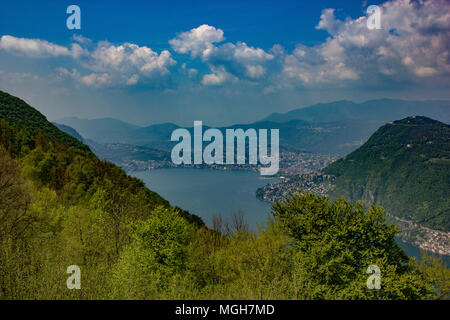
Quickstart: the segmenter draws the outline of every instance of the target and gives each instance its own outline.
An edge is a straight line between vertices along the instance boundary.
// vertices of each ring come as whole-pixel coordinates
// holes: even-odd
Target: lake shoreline
[[[256,230],[261,226],[265,226],[271,210],[271,203],[256,198],[256,190],[270,183],[279,181],[279,177],[271,178],[260,176],[257,171],[239,170],[220,170],[209,168],[163,168],[154,170],[134,171],[130,174],[144,181],[147,187],[169,201],[172,205],[177,206],[201,217],[207,225],[211,225],[212,217],[217,216],[227,219],[234,213],[243,212],[251,230]],[[406,252],[410,256],[416,257],[419,263],[422,257],[421,249],[409,243],[404,242],[398,237],[397,242]],[[429,253],[442,258],[446,265],[450,266],[450,257]]]

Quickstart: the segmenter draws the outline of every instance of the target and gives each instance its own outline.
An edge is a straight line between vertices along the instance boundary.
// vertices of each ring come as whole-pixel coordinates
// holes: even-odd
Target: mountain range
[[[408,116],[421,115],[432,117],[443,122],[450,122],[450,101],[410,101],[382,99],[384,100],[374,100],[359,104],[348,101],[341,101],[325,104],[321,104],[289,112],[285,114],[273,114],[264,120],[248,124],[238,124],[227,127],[232,129],[241,128],[245,130],[249,128],[259,129],[263,128],[272,129],[277,127],[280,131],[280,145],[281,149],[297,151],[345,155],[362,145],[376,129],[387,122]],[[118,143],[136,145],[169,152],[176,143],[170,141],[171,133],[180,126],[170,123],[159,124],[141,127],[112,118],[92,119],[72,118],[61,118],[55,122],[72,127],[85,138],[100,143]],[[187,127],[192,133],[192,127]],[[221,131],[227,129],[222,126]],[[204,126],[205,130],[210,127]]]
[[[318,123],[327,122],[333,122],[347,120],[368,120],[386,122],[400,119],[414,115],[423,115],[440,121],[446,123],[450,123],[450,101],[444,100],[412,101],[395,99],[379,99],[375,100],[371,100],[361,103],[357,103],[345,100],[328,103],[317,104],[307,107],[290,111],[286,113],[273,113],[264,119],[265,121],[284,122],[294,120],[301,120]]]

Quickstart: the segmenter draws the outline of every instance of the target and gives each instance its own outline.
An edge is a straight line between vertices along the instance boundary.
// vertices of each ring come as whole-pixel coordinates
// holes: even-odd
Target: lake
[[[211,225],[212,217],[217,216],[224,218],[230,217],[235,212],[242,211],[251,229],[256,230],[257,224],[264,224],[270,211],[271,205],[256,198],[255,194],[256,189],[269,183],[279,181],[279,179],[263,177],[256,171],[227,170],[178,168],[160,169],[149,171],[134,172],[133,175],[143,180],[148,188],[156,192],[173,204],[200,216],[209,227]]]
[[[217,216],[228,218],[235,212],[242,211],[251,229],[255,231],[258,225],[265,226],[272,205],[257,199],[255,195],[256,189],[270,183],[280,181],[276,178],[269,178],[261,176],[257,171],[200,169],[184,168],[171,168],[148,171],[132,172],[133,175],[143,180],[148,188],[156,192],[166,199],[173,205],[182,208],[200,216],[207,225],[211,225],[212,217]],[[398,240],[399,244],[409,256],[416,256],[420,262],[421,253],[419,248]],[[450,266],[450,256],[441,256],[446,264]]]

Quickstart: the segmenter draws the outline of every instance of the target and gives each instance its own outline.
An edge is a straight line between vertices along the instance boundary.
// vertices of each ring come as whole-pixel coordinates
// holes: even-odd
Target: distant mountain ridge
[[[238,124],[226,127],[234,129],[239,128],[245,129],[252,128],[280,128],[280,145],[282,149],[321,153],[327,153],[344,155],[354,150],[365,142],[376,129],[389,121],[414,115],[430,115],[444,122],[450,121],[450,101],[411,101],[384,99],[381,100],[373,100],[360,104],[349,101],[339,101],[327,104],[320,104],[306,108],[292,111],[286,114],[274,114],[266,119],[249,124]],[[111,118],[95,119],[64,118],[56,121],[74,128],[85,138],[100,143],[118,143],[136,145],[169,152],[175,143],[170,141],[171,132],[182,127],[172,123],[155,124],[145,127],[141,127]],[[227,128],[221,127],[222,132]],[[205,130],[210,127],[204,125]],[[186,128],[192,131],[192,127]]]
[[[74,129],[72,127],[54,122],[52,122],[52,124],[62,131],[72,136],[82,142],[84,142],[84,138]]]
[[[450,232],[450,126],[441,122],[426,117],[414,116],[397,121],[391,122],[379,128],[368,140],[365,144],[345,157],[333,163],[322,171],[326,174],[336,175],[335,188],[330,194],[333,198],[341,196],[354,201],[361,200],[385,207],[389,213],[398,217],[410,219],[425,226]]]
[[[92,139],[98,142],[111,142],[111,139],[115,140],[114,142],[123,142],[117,140],[127,136],[128,133],[141,127],[117,119],[111,118],[87,119],[83,119],[75,117],[68,117],[54,121],[57,123],[69,126],[77,131],[82,136],[88,139]]]
[[[287,150],[305,151],[309,152],[345,154],[352,151],[362,144],[383,122],[377,121],[347,121],[324,123],[319,124],[311,123],[301,120],[294,120],[283,123],[279,123],[270,121],[262,121],[250,124],[239,124],[227,127],[217,128],[224,133],[226,128],[235,129],[240,128],[246,130],[251,128],[256,129],[280,129],[280,148]],[[118,143],[136,145],[166,151],[170,151],[176,143],[170,141],[171,134],[175,129],[183,127],[169,123],[153,125],[130,130],[117,134],[117,131],[113,128],[101,132],[97,127],[94,120],[87,120],[87,123],[92,125],[91,129],[85,131],[87,135],[83,134],[83,127],[75,127],[86,139],[102,143]],[[192,133],[193,127],[185,127]],[[204,125],[202,129],[207,130],[209,126]]]
[[[311,122],[330,122],[346,120],[380,120],[386,122],[404,118],[409,116],[418,115],[423,115],[440,121],[446,123],[450,123],[450,101],[445,100],[413,101],[394,99],[379,99],[358,103],[345,100],[328,103],[322,103],[303,108],[293,110],[286,113],[273,113],[263,120],[278,122],[284,122],[292,120],[303,120]]]

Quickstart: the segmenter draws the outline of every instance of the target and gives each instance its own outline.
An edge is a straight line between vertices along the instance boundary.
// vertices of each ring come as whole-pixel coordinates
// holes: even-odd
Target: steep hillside
[[[100,197],[111,206],[124,213],[141,217],[147,216],[151,210],[159,206],[170,207],[169,202],[147,188],[141,180],[127,175],[122,169],[111,163],[99,160],[90,150],[88,146],[72,136],[60,130],[48,121],[43,115],[20,99],[0,91],[0,149],[4,148],[11,156],[18,159],[21,164],[24,177],[32,182],[38,189],[47,188],[56,192],[60,201],[65,205],[74,205],[89,206],[93,198]],[[203,225],[201,219],[182,210],[179,210],[182,216],[198,225]]]
[[[30,139],[38,133],[41,132],[45,134],[49,139],[65,143],[69,146],[75,147],[82,150],[87,151],[90,149],[80,141],[58,129],[57,127],[48,121],[45,116],[44,116],[35,109],[26,104],[24,101],[0,90],[0,120],[2,120],[9,124],[12,128],[19,129],[26,128],[26,133],[30,135]]]
[[[384,206],[388,212],[396,216],[411,219],[426,226],[446,231],[450,231],[450,126],[429,118],[418,116],[414,116],[386,124],[377,130],[364,145],[344,158],[337,161],[323,170],[324,173],[336,175],[336,187],[331,194],[334,198],[342,195],[348,199],[355,200],[362,200]]]

